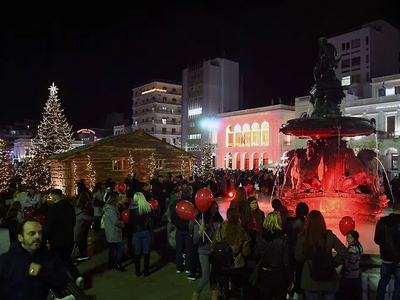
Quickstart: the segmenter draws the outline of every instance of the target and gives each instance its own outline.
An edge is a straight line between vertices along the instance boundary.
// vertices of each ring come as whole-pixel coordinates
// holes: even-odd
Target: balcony
[[[162,100],[164,99],[157,98],[154,98],[150,99],[146,99],[148,100],[144,102],[139,100],[138,99],[137,104],[133,104],[131,108],[135,108],[143,106],[154,103],[166,104],[181,107],[182,105],[181,101],[172,101],[172,99]]]
[[[181,116],[181,110],[159,109],[153,109],[146,111],[142,112],[138,112],[136,111],[134,115],[135,116],[150,114],[155,114],[153,113],[161,114],[165,114]]]
[[[378,137],[378,139],[382,140],[383,139],[399,139],[400,137],[400,132],[387,132],[377,131]]]
[[[182,124],[181,122],[173,121],[168,121],[164,122],[160,120],[153,120],[149,121],[145,121],[143,122],[137,121],[138,125],[138,126],[147,125],[166,125],[177,126],[181,126]]]
[[[157,134],[166,135],[181,136],[181,132],[164,131],[158,130],[154,130],[156,131],[147,131],[147,133],[154,135],[159,135]]]

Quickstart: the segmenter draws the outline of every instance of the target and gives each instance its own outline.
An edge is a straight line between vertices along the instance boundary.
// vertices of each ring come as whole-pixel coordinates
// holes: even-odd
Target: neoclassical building
[[[219,121],[217,136],[218,143],[217,152],[217,162],[216,167],[221,168],[241,169],[244,170],[258,168],[263,165],[274,162],[279,163],[283,163],[285,159],[285,153],[293,148],[293,138],[285,135],[279,132],[281,125],[289,120],[294,118],[295,115],[293,106],[278,104],[280,105],[274,105],[225,113],[218,115]]]

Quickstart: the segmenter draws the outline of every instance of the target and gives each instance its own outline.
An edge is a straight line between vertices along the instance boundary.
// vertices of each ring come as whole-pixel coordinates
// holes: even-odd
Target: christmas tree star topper
[[[58,89],[54,84],[54,82],[53,82],[49,89],[50,91],[50,95],[52,95],[52,96],[58,93]]]

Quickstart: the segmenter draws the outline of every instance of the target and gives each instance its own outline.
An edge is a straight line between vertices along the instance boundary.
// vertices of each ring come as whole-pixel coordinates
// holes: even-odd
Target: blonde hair
[[[108,204],[109,204],[115,207],[119,204],[119,194],[116,192],[111,192],[108,198],[107,203]]]
[[[152,209],[151,205],[148,202],[145,197],[141,192],[138,192],[134,194],[134,202],[138,205],[139,215],[141,215],[149,213]]]
[[[264,221],[263,226],[264,228],[273,232],[275,230],[282,230],[281,225],[281,220],[280,213],[276,212],[272,212],[268,214]]]

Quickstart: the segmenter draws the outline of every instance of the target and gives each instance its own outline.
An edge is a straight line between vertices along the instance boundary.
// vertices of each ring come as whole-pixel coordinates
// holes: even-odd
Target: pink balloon
[[[208,208],[212,205],[214,197],[213,194],[210,189],[206,188],[201,188],[201,189],[197,191],[195,198],[196,205],[200,212],[204,213],[204,212],[208,210]]]
[[[186,200],[184,200],[179,202],[178,202],[176,206],[176,212],[178,216],[182,219],[187,220],[195,220],[196,218],[195,209],[193,205],[193,204]]]

